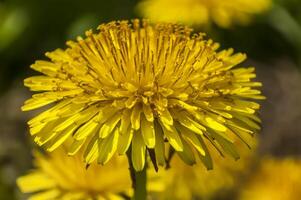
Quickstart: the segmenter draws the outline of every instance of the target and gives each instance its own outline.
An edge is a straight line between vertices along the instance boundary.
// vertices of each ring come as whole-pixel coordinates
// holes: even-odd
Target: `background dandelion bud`
[[[260,121],[256,114],[260,106],[254,99],[264,99],[257,87],[261,86],[260,82],[250,81],[256,77],[253,67],[242,68],[236,67],[246,59],[246,55],[241,53],[233,53],[233,49],[218,51],[219,45],[211,40],[204,39],[204,34],[191,34],[192,30],[186,27],[173,24],[150,24],[146,21],[133,20],[131,24],[126,21],[112,22],[100,25],[97,34],[87,30],[85,38],[78,37],[77,42],[71,41],[67,42],[68,48],[64,50],[60,49],[47,53],[48,60],[38,61],[30,67],[43,74],[25,79],[25,85],[33,91],[40,91],[25,102],[22,111],[32,110],[50,104],[51,107],[29,121],[30,132],[36,143],[51,151],[62,145],[68,138],[74,140],[68,150],[68,155],[75,155],[80,149],[84,148],[84,161],[89,164],[97,160],[101,164],[106,164],[114,154],[125,154],[131,147],[131,160],[136,171],[142,170],[145,165],[145,159],[148,151],[152,152],[154,156],[153,161],[155,165],[165,165],[166,161],[165,148],[165,142],[188,164],[195,164],[195,156],[199,156],[209,170],[213,165],[206,145],[213,145],[221,155],[228,154],[235,159],[239,159],[239,154],[235,149],[232,138],[239,138],[248,145],[248,137],[253,135],[260,129],[259,125]]]

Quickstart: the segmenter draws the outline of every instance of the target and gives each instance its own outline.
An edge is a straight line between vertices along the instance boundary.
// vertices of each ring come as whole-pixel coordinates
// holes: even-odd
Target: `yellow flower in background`
[[[205,25],[212,21],[221,27],[227,28],[236,23],[244,25],[248,24],[254,14],[258,14],[268,10],[271,5],[271,0],[143,0],[138,6],[138,11],[145,17],[155,21],[174,22],[179,22],[190,25]]]
[[[170,164],[170,168],[166,170],[159,170],[158,175],[161,176],[161,181],[165,187],[164,191],[157,193],[153,193],[154,199],[169,200],[169,199],[178,200],[205,199],[207,200],[214,199],[223,195],[232,194],[233,190],[236,190],[240,182],[240,178],[246,175],[250,171],[250,167],[255,160],[255,153],[243,145],[239,140],[235,142],[242,155],[242,159],[235,161],[233,159],[225,158],[219,158],[218,152],[214,152],[214,149],[210,149],[215,163],[214,170],[208,170],[201,165],[197,165],[189,166],[180,161],[179,157],[174,157]],[[256,146],[255,143],[251,145],[253,150]],[[256,142],[255,138],[253,142]]]
[[[299,199],[301,195],[301,162],[299,159],[291,158],[286,158],[282,159],[278,158],[266,158],[261,160],[260,167],[254,172],[252,174],[251,178],[243,188],[239,199],[242,200],[295,200]]]
[[[107,165],[103,166],[92,164],[87,168],[86,168],[81,156],[67,157],[64,149],[61,148],[47,155],[36,152],[35,155],[35,168],[28,174],[17,179],[17,184],[23,193],[30,193],[30,200],[92,200],[113,200],[124,199],[124,195],[128,195],[132,192],[131,185],[131,180],[127,166],[129,165],[126,157],[113,158]]]
[[[206,168],[212,168],[211,158],[207,150],[207,145],[213,145],[221,154],[227,153],[238,159],[239,155],[235,149],[232,138],[239,138],[248,143],[247,137],[256,133],[259,129],[260,119],[255,115],[260,106],[252,99],[264,99],[260,91],[256,89],[262,83],[250,81],[256,76],[253,67],[243,68],[235,67],[246,59],[246,55],[241,53],[233,54],[233,49],[217,51],[219,45],[211,40],[204,39],[204,34],[198,34],[190,35],[192,30],[186,27],[173,24],[150,24],[146,21],[133,20],[132,24],[125,21],[115,22],[99,25],[99,33],[86,32],[86,38],[78,37],[76,42],[71,41],[67,43],[69,47],[65,50],[59,49],[45,54],[50,60],[41,60],[30,66],[35,70],[44,74],[25,79],[25,85],[33,91],[41,91],[30,98],[21,109],[25,111],[32,110],[50,104],[49,108],[29,121],[30,131],[36,143],[51,151],[62,145],[68,139],[73,139],[72,144],[68,148],[68,155],[75,155],[80,149],[84,148],[84,160],[88,165],[96,160],[101,164],[107,163],[115,153],[125,154],[131,146],[131,158],[134,169],[139,171],[144,168],[147,149],[159,165],[165,165],[165,141],[169,144],[187,164],[195,163],[195,155],[199,155]]]

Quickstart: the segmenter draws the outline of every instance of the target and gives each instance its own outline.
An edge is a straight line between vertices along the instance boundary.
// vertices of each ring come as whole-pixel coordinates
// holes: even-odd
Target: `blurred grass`
[[[0,44],[0,92],[7,91],[14,79],[19,77],[23,77],[30,64],[35,60],[43,57],[44,52],[52,50],[59,47],[63,48],[66,40],[71,39],[75,39],[75,36],[81,34],[88,28],[96,28],[98,24],[112,20],[121,19],[130,19],[135,17],[133,8],[138,0],[122,0],[100,1],[90,0],[82,1],[60,0],[29,0],[25,1],[17,0],[7,0],[0,3],[0,41],[6,41]]]

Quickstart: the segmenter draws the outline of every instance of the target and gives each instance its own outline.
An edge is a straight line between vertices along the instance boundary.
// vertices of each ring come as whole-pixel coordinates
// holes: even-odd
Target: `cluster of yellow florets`
[[[67,43],[69,47],[65,50],[59,49],[46,54],[49,60],[38,61],[30,67],[39,72],[43,75],[27,78],[24,84],[32,90],[41,92],[25,102],[24,111],[35,109],[49,104],[53,106],[28,122],[31,134],[35,139],[35,143],[45,147],[48,151],[52,151],[69,139],[73,140],[68,151],[68,155],[75,155],[81,148],[85,148],[84,159],[88,165],[95,160],[102,164],[107,163],[115,153],[125,154],[131,146],[131,158],[134,168],[138,171],[144,168],[147,151],[155,155],[156,164],[165,165],[166,158],[165,143],[183,159],[187,164],[195,164],[195,155],[199,156],[208,169],[213,167],[207,145],[213,145],[222,155],[226,153],[238,160],[239,156],[233,144],[233,138],[237,137],[248,143],[244,138],[258,132],[260,119],[255,115],[260,106],[252,100],[264,98],[257,89],[262,83],[251,81],[255,76],[253,67],[243,68],[237,68],[238,64],[245,60],[246,55],[241,53],[233,54],[233,49],[217,51],[219,45],[211,40],[205,40],[203,34],[191,35],[191,29],[173,24],[150,24],[146,21],[134,20],[131,24],[126,21],[113,22],[99,26],[98,33],[86,32],[86,38],[79,37],[76,42],[71,41]]]
[[[124,199],[123,197],[131,195],[132,191],[131,183],[131,179],[127,169],[128,163],[126,157],[113,158],[109,164],[105,166],[101,166],[96,164],[91,164],[87,169],[82,161],[81,156],[77,155],[72,157],[67,157],[66,152],[64,148],[60,148],[48,155],[36,152],[35,155],[35,169],[28,174],[19,178],[16,182],[23,193],[32,193],[29,199],[54,200],[74,200],[105,199],[109,200]]]

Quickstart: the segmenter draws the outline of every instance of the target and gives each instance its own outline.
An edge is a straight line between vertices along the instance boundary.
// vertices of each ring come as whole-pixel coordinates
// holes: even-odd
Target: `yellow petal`
[[[188,104],[183,101],[175,99],[173,99],[169,100],[170,105],[171,104],[174,104],[179,106],[183,108],[188,111],[194,111],[198,110],[198,107],[193,105]]]
[[[61,191],[57,189],[53,189],[51,190],[47,190],[43,192],[40,192],[30,196],[29,200],[43,200],[48,199],[46,200],[55,199],[61,194]]]
[[[99,128],[99,124],[97,120],[98,120],[98,115],[97,115],[91,119],[89,119],[91,120],[82,126],[75,132],[74,137],[77,140],[82,140],[90,135],[95,133],[98,129]]]
[[[114,115],[114,116],[104,123],[100,129],[99,133],[99,137],[101,138],[105,138],[112,133],[112,132],[120,120],[120,116],[118,115]]]
[[[92,117],[99,111],[96,106],[91,106],[86,109],[72,116],[67,118],[66,120],[62,121],[59,125],[55,127],[54,131],[58,132],[63,130],[70,126],[71,125],[78,125],[78,126],[87,121]]]
[[[85,163],[89,164],[93,162],[97,159],[98,153],[98,135],[95,135],[90,141],[87,146],[84,153],[84,157]]]
[[[50,99],[46,98],[42,99],[32,98],[28,100],[27,100],[23,106],[21,108],[22,111],[27,111],[39,108],[40,107],[47,105],[54,102],[58,100],[58,98],[54,98]]]
[[[235,127],[231,127],[232,131],[233,129],[232,133],[236,135],[238,135],[236,136],[240,138],[239,139],[245,143],[250,149],[251,147],[252,141],[254,140],[254,136],[251,134],[247,132],[241,130]]]
[[[130,109],[130,108],[134,107],[137,101],[137,98],[133,96],[132,96],[129,98],[128,99],[125,103],[125,106]]]
[[[116,194],[111,193],[107,193],[109,194],[106,194],[107,199],[110,200],[124,200],[124,197],[121,196]]]
[[[133,109],[131,115],[131,124],[133,129],[135,130],[139,130],[140,126],[140,125],[141,109],[139,105],[136,105]]]
[[[147,147],[152,148],[154,148],[155,144],[155,133],[154,126],[153,122],[150,122],[146,120],[144,116],[141,119],[141,132],[145,143]]]
[[[198,138],[193,132],[186,128],[180,125],[176,127],[180,130],[180,132],[183,138],[190,142],[197,150],[201,155],[205,156],[205,151],[202,146]]]
[[[118,108],[111,106],[104,106],[106,107],[102,107],[99,111],[99,123],[101,124],[105,122],[110,118],[114,116],[115,114],[119,115],[116,113],[120,110]]]
[[[19,177],[17,180],[17,184],[22,192],[27,193],[29,193],[47,189],[56,187],[56,182],[51,178],[47,176],[42,172],[34,172],[27,175]]]
[[[167,127],[162,123],[161,122],[161,126],[163,130],[165,136],[167,137],[168,141],[171,145],[176,151],[183,151],[183,145],[180,137],[179,136],[179,135],[176,129],[172,126]]]
[[[248,126],[257,130],[260,130],[261,129],[259,125],[250,119],[241,115],[233,115],[239,120],[240,120],[248,125]]]
[[[117,150],[117,146],[118,142],[119,134],[118,128],[115,128],[114,133],[112,134],[107,138],[106,138],[99,142],[99,144],[98,149],[99,147],[98,153],[99,151],[98,159],[98,163],[102,164],[106,164],[112,157],[116,151]]]
[[[248,130],[250,129],[244,127],[243,125],[236,122],[235,121],[235,124],[233,120],[229,120],[225,123],[229,126],[231,127],[229,128],[235,128],[242,131],[246,132],[250,134],[251,134],[255,133],[251,130]]]
[[[227,129],[225,126],[217,122],[217,121],[210,117],[205,117],[205,121],[207,122],[208,127],[209,127],[215,130],[222,131],[226,131]]]
[[[47,123],[41,123],[39,124],[38,124],[32,127],[30,127],[30,135],[32,136],[37,134],[42,131],[44,127],[48,125]]]
[[[153,122],[154,120],[154,118],[152,110],[150,106],[150,105],[143,104],[143,111],[145,116],[148,121]]]
[[[234,144],[223,137],[219,135],[215,132],[211,132],[211,133],[213,136],[221,146],[225,152],[232,156],[235,160],[238,160],[240,157],[239,153],[237,152]]]
[[[203,133],[203,132],[200,128],[204,129],[203,127],[196,122],[195,122],[190,118],[185,115],[186,114],[181,113],[177,115],[177,121],[182,125],[186,127],[192,131],[198,134],[202,135]]]
[[[74,115],[78,113],[86,108],[86,104],[82,103],[77,103],[79,104],[74,103],[74,101],[71,101],[73,102],[69,104],[64,106],[57,109],[56,108],[56,112],[54,111],[50,112],[62,118],[64,117],[68,117],[72,115]]]
[[[33,63],[30,67],[35,70],[40,72],[51,77],[53,77],[58,73],[56,72],[60,69],[60,65],[58,65],[58,64],[47,61],[38,60],[38,62],[37,60],[34,64]]]
[[[121,123],[119,129],[121,135],[126,134],[128,130],[128,128],[131,122],[130,115],[131,117],[131,110],[127,109],[125,109],[122,114],[121,119]]]
[[[127,90],[131,92],[133,92],[137,91],[137,87],[134,85],[128,82],[124,83],[123,82],[122,87],[123,87]]]
[[[162,111],[158,111],[159,113],[159,117],[161,121],[165,124],[169,125],[173,125],[173,118],[167,108]]]
[[[207,147],[206,146],[206,145],[203,139],[202,140],[202,136],[197,135],[198,138],[202,146],[205,151],[205,155],[203,155],[199,154],[199,156],[202,162],[205,166],[207,169],[208,170],[214,169],[213,168],[213,162]]]
[[[145,161],[145,157],[146,147],[143,140],[142,136],[140,132],[135,132],[132,141],[132,147],[131,154],[132,162],[133,166],[136,171],[141,171],[144,169]]]
[[[165,151],[164,136],[163,131],[160,125],[157,121],[154,122],[155,128],[155,134],[156,138],[155,151],[156,160],[158,164],[159,165],[164,166],[165,164],[166,159],[165,158]]]
[[[119,138],[117,150],[120,155],[122,155],[126,153],[132,141],[132,139],[134,131],[133,129],[129,128],[125,133],[120,135]]]
[[[35,143],[36,141],[38,145],[42,145],[49,141],[50,140],[58,134],[58,132],[53,131],[54,127],[59,123],[58,121],[54,121],[46,124],[38,133],[34,134],[36,136],[35,139]],[[31,130],[32,132],[32,129]]]
[[[180,157],[186,164],[191,165],[195,164],[196,163],[195,159],[194,154],[191,148],[187,142],[184,141],[186,140],[182,140],[183,146],[183,151],[179,152],[177,152]]]
[[[50,142],[46,144],[46,147],[47,151],[53,152],[51,151],[53,151],[57,148],[63,143],[72,135],[74,131],[77,127],[75,126],[70,126],[70,127],[63,131],[58,133],[56,137],[51,140],[53,141],[50,141]]]
[[[257,102],[246,101],[242,100],[234,99],[234,103],[239,106],[245,107],[249,107],[253,109],[258,109],[260,108],[260,104],[256,103]]]
[[[74,140],[72,144],[69,148],[68,151],[68,155],[72,156],[76,154],[81,148],[85,143],[86,141],[86,137],[85,139],[79,140]]]
[[[207,116],[206,114],[199,113],[195,112],[195,117],[204,125],[208,127],[218,131],[223,131],[224,133],[227,129],[226,127],[212,118]]]
[[[41,113],[27,122],[29,123],[27,124],[32,125],[38,123],[40,123],[43,119],[47,118],[52,115],[51,114],[52,112],[56,113],[57,111],[62,109],[64,107],[70,104],[71,102],[71,100],[70,99],[64,100],[63,100],[57,103],[56,105],[49,109]]]
[[[51,130],[48,132],[43,132],[39,135],[37,135],[34,139],[35,142],[40,146],[41,146],[48,142],[52,139],[59,134],[59,132],[55,132]]]

